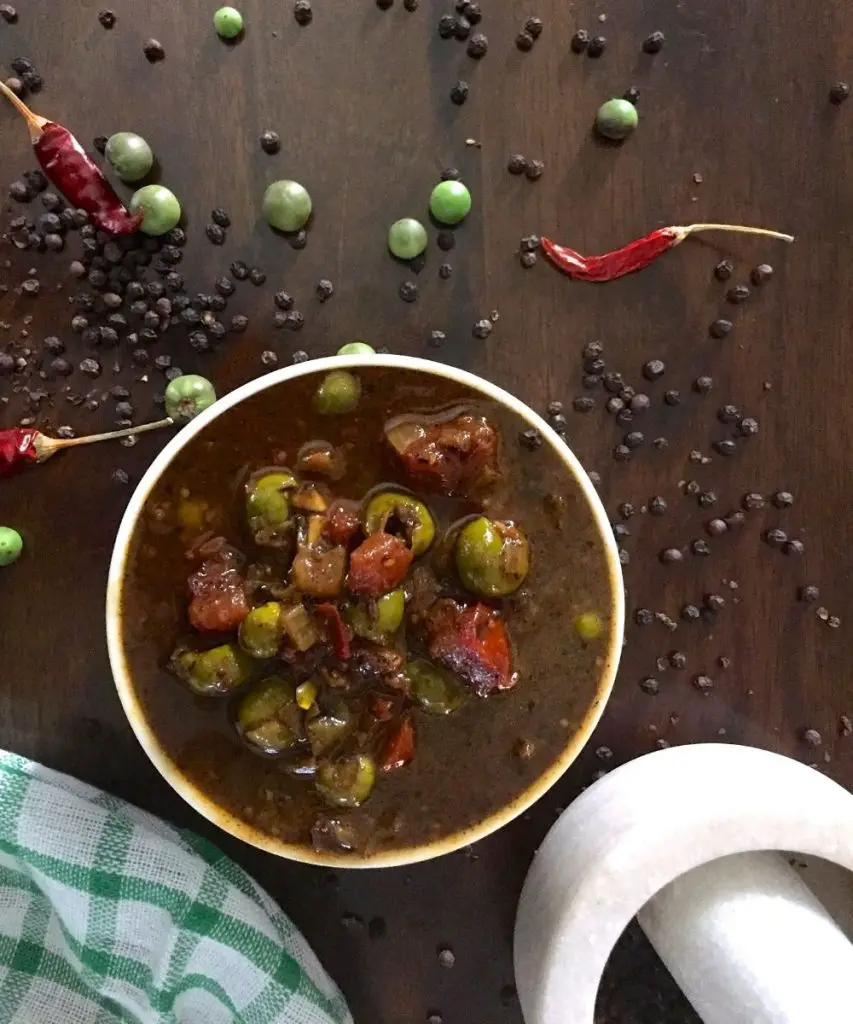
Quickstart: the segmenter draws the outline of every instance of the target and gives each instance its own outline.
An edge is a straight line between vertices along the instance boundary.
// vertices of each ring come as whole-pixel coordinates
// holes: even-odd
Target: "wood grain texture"
[[[810,761],[844,784],[853,784],[853,739],[837,738],[838,717],[852,708],[853,637],[845,619],[853,594],[853,103],[833,108],[828,90],[852,71],[853,9],[847,4],[482,0],[490,49],[485,61],[473,62],[462,44],[440,41],[436,18],[452,5],[423,2],[407,14],[399,1],[386,14],[372,0],[315,0],[315,20],[307,29],[292,20],[292,0],[245,0],[246,38],[224,46],[212,33],[212,6],[199,0],[113,0],[119,24],[107,33],[96,21],[104,0],[19,0],[20,23],[0,26],[0,65],[21,53],[34,59],[48,81],[37,109],[67,124],[86,142],[119,129],[143,133],[157,151],[160,177],[183,199],[190,240],[181,269],[191,291],[209,290],[239,257],[268,271],[264,289],[242,286],[228,313],[247,311],[252,325],[209,357],[194,357],[180,331],[161,345],[184,370],[200,370],[226,389],[262,371],[260,352],[274,349],[284,364],[298,347],[316,357],[356,337],[484,374],[538,408],[580,393],[580,350],[585,341],[601,340],[611,367],[639,388],[645,359],[660,356],[668,366],[663,382],[648,386],[654,406],[641,425],[647,443],[626,466],[609,453],[623,432],[601,411],[569,416],[569,441],[587,467],[602,474],[602,494],[612,515],[623,500],[640,506],[657,493],[670,504],[660,518],[638,514],[630,522],[629,603],[677,616],[683,603],[717,591],[728,600],[715,624],[631,627],[616,693],[591,747],[547,798],[520,821],[472,851],[408,870],[338,876],[276,861],[217,834],[212,837],[271,890],[345,989],[358,1022],[402,1024],[439,1010],[447,1024],[520,1024],[520,1012],[509,992],[514,905],[533,852],[559,811],[597,771],[652,749],[658,739],[677,743],[722,739],[760,745]],[[163,441],[144,437],[134,449],[99,447],[58,459],[0,487],[0,521],[18,527],[27,539],[27,555],[0,582],[0,744],[85,779],[209,835],[211,831],[161,782],[128,729],[109,677],[103,630],[104,585],[111,545],[129,490],[110,482],[120,465],[135,482]],[[746,239],[689,241],[646,272],[603,287],[571,282],[543,263],[523,271],[516,255],[518,239],[531,231],[601,252],[663,223],[728,220],[790,230],[798,236],[793,248]],[[68,329],[66,256],[20,255],[4,244],[0,344],[60,334],[75,365],[84,354]],[[418,303],[403,304],[395,292],[408,275],[384,250],[387,225],[401,215],[424,215],[430,188],[443,166],[457,165],[474,193],[474,209],[447,258],[431,244]],[[641,943],[626,939],[602,997],[601,1021],[640,1024],[694,1020]],[[753,513],[739,535],[713,539],[710,557],[667,569],[656,561],[659,548],[703,536],[703,521],[736,506],[745,490],[791,489],[794,508]],[[292,176],[310,188],[317,214],[304,252],[294,252],[260,218],[260,199],[266,182]],[[591,135],[597,105],[631,85],[640,87],[640,128],[622,147],[604,146]],[[692,464],[688,454],[725,435],[716,408],[729,401],[760,419],[761,432],[732,459]],[[725,287],[711,276],[722,254],[734,258],[738,283],[757,262],[771,262],[777,271],[742,307],[724,302]],[[0,153],[5,181],[33,165],[23,127],[10,110],[0,109]],[[285,337],[270,330],[273,291],[286,285],[307,317],[303,333]],[[96,411],[45,405],[39,424],[72,424],[79,432],[111,425],[111,402]],[[651,698],[636,685],[668,651],[687,653],[688,669],[659,675],[661,691]],[[761,529],[778,525],[803,538],[804,558],[788,558],[761,543]],[[831,631],[794,598],[804,582],[818,583],[823,604],[843,622]],[[600,61],[576,56],[568,48],[574,30],[583,27],[608,37]],[[202,233],[210,208],[223,205],[233,217],[224,249],[211,246]],[[538,183],[507,175],[507,156],[518,151],[547,163]],[[537,13],[546,24],[529,55],[517,52],[512,40],[526,16]],[[160,375],[132,384],[138,419],[153,416]],[[10,426],[22,415],[10,378],[0,378],[0,420]],[[680,482],[695,479],[719,494],[710,513],[681,494]],[[39,268],[44,294],[34,301],[14,292],[31,265]],[[282,153],[271,158],[260,151],[258,135],[268,127],[282,134]],[[470,325],[493,310],[501,314],[488,341],[476,341]],[[459,109],[447,95],[457,76],[471,81],[470,101]],[[651,58],[640,51],[648,31],[666,32],[666,47]],[[166,61],[149,66],[142,42],[156,36],[166,48]],[[734,320],[734,332],[722,342],[706,328],[717,316]],[[715,389],[704,399],[690,393],[696,374],[711,374]],[[330,277],[336,295],[326,305],[314,300],[315,281]],[[343,913],[374,922],[373,937],[341,923]],[[107,371],[95,387],[133,382],[136,373]],[[458,957],[452,971],[439,967],[435,949],[445,943]],[[810,726],[824,736],[820,749],[806,748],[800,736]],[[717,684],[708,697],[690,679],[707,671]],[[427,333],[439,328],[449,336],[443,350],[428,348]],[[682,389],[679,409],[664,409],[665,386]],[[450,281],[437,276],[445,259],[454,265]],[[647,441],[665,436],[669,449],[656,452]],[[0,227],[18,213],[7,202]]]

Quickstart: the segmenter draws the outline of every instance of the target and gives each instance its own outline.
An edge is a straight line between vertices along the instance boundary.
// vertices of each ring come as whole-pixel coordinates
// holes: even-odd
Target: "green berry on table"
[[[312,202],[308,191],[299,183],[289,180],[280,180],[268,185],[263,200],[263,215],[269,225],[275,229],[285,232],[294,232],[303,228],[310,218],[312,210]]]
[[[219,9],[215,12],[213,20],[215,29],[218,35],[224,39],[232,39],[238,36],[243,30],[243,18],[239,11],[232,7],[225,6]]]
[[[472,203],[470,192],[463,183],[453,180],[446,180],[436,185],[431,194],[429,207],[432,215],[436,220],[444,224],[456,224],[462,221],[470,211]]]
[[[168,189],[160,185],[152,184],[139,189],[130,200],[130,210],[134,213],[141,209],[145,212],[140,231],[152,236],[159,236],[167,233],[178,225],[182,214],[181,207],[175,195]]]
[[[111,136],[107,141],[104,153],[107,160],[124,182],[135,182],[145,177],[151,170],[154,160],[152,149],[143,137],[131,132],[120,132]]]
[[[375,349],[370,345],[361,341],[355,341],[346,344],[340,348],[336,354],[340,356],[370,355],[375,354]]]
[[[427,247],[428,237],[425,227],[418,221],[412,218],[402,218],[391,225],[388,234],[388,248],[394,256],[403,260],[411,260],[421,254]]]
[[[23,549],[23,541],[21,535],[14,529],[10,527],[0,527],[0,567],[4,567],[12,564],[17,561],[21,554]]]
[[[596,116],[596,129],[604,137],[611,140],[622,140],[632,133],[638,124],[638,114],[636,106],[627,100],[618,98],[613,98],[602,105],[599,109]]]
[[[216,392],[210,381],[200,375],[188,374],[177,377],[169,382],[165,394],[165,407],[168,416],[178,422],[187,422],[211,406],[216,400]]]

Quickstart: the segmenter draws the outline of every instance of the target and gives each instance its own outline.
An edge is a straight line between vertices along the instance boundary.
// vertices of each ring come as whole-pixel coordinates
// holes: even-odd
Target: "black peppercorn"
[[[229,326],[229,330],[234,333],[241,333],[246,330],[248,323],[248,318],[244,315],[239,314],[232,317]]]
[[[627,89],[623,95],[623,99],[629,102],[633,105],[637,106],[640,96],[640,91],[636,86],[632,86]]]
[[[467,51],[468,56],[478,60],[485,56],[488,50],[488,39],[483,33],[475,33],[468,42]]]
[[[713,537],[719,536],[728,531],[728,527],[724,520],[719,518],[713,518],[706,523],[705,529],[708,534]]]
[[[573,52],[577,54],[581,54],[588,48],[590,41],[590,36],[587,30],[581,29],[574,33],[570,45]]]
[[[600,358],[592,358],[584,360],[584,370],[589,373],[601,376],[606,371],[606,364],[604,360]],[[622,397],[621,392],[620,388],[620,397]]]
[[[300,26],[304,27],[310,24],[313,19],[313,12],[310,0],[296,0],[294,7],[294,17],[296,21]]]
[[[471,26],[467,19],[463,17],[459,17],[455,20],[454,29],[454,35],[457,40],[463,41],[467,39],[470,33]]]
[[[763,496],[756,492],[749,492],[743,496],[741,502],[743,509],[750,511],[762,509],[765,505],[765,500]]]
[[[832,104],[839,105],[843,103],[850,95],[850,86],[845,82],[839,81],[832,86],[829,93],[829,97]]]
[[[759,423],[753,418],[749,417],[742,419],[738,425],[738,431],[741,436],[746,437],[755,436],[759,431]]]
[[[293,331],[301,330],[304,326],[305,321],[303,316],[298,310],[291,310],[285,314],[286,321],[284,325],[286,329]]]
[[[782,529],[774,528],[764,532],[763,537],[764,541],[771,547],[781,549],[786,543],[788,539],[787,535]]]
[[[249,272],[249,280],[254,286],[259,287],[266,282],[266,273],[261,268],[253,267]]]
[[[528,269],[532,268],[538,261],[538,255],[534,252],[521,252],[519,259],[523,268]]]
[[[798,598],[801,602],[808,603],[813,603],[817,601],[820,595],[819,588],[814,585],[804,585],[799,588],[798,593]]]
[[[8,4],[0,5],[0,16],[7,24],[16,24],[18,20],[18,14],[16,9],[12,6]]]
[[[728,302],[732,304],[741,304],[749,297],[750,293],[749,287],[745,285],[737,285],[727,291],[726,296]]]
[[[733,510],[725,515],[724,520],[727,526],[730,530],[737,529],[743,526],[745,522],[745,516],[743,512],[738,510]]]
[[[727,336],[732,331],[732,322],[724,319],[717,319],[710,325],[709,330],[710,336],[716,339],[721,339]]]
[[[690,548],[693,555],[700,557],[706,557],[710,555],[711,551],[710,547],[707,542],[701,539],[696,539],[691,542]]]
[[[452,273],[452,266],[446,263],[442,263],[439,268],[439,277],[444,280],[448,279]]]
[[[661,496],[653,496],[648,503],[648,512],[652,515],[659,516],[664,515],[667,510],[667,501]]]
[[[417,302],[419,291],[416,282],[406,281],[399,286],[398,292],[399,296],[404,302],[411,303]]]
[[[616,413],[616,423],[621,426],[626,426],[632,422],[633,422],[634,416],[630,409],[625,408]]]
[[[226,240],[227,235],[223,227],[214,223],[210,223],[205,227],[205,232],[209,241],[215,245],[223,245]]]
[[[627,448],[634,449],[642,446],[645,440],[643,433],[639,431],[632,431],[624,435],[623,442]]]
[[[680,549],[672,547],[661,550],[659,554],[659,560],[664,564],[673,564],[683,562],[683,555]]]
[[[586,389],[591,390],[599,387],[601,383],[601,376],[594,374],[585,374],[582,379],[582,386]]]
[[[805,549],[803,542],[796,538],[790,540],[784,544],[782,550],[784,554],[791,556],[798,556],[804,554]]]
[[[573,401],[572,406],[575,411],[584,413],[592,410],[595,406],[595,402],[593,398],[586,396],[578,396]]]
[[[699,394],[708,394],[713,387],[713,379],[709,376],[700,376],[695,379],[692,386],[694,390]]]
[[[624,403],[622,399],[617,396],[615,396],[607,400],[605,407],[606,411],[613,415],[617,414],[624,409]]]
[[[635,610],[634,618],[637,625],[646,626],[653,624],[655,620],[654,613],[649,609],[643,608],[639,608]]]
[[[483,318],[473,324],[472,333],[474,337],[482,340],[488,338],[492,331],[493,327],[491,320]]]
[[[725,606],[725,600],[721,595],[715,594],[707,594],[704,598],[705,607],[714,612],[722,610]]]
[[[588,56],[595,59],[600,58],[605,51],[606,45],[606,39],[602,36],[595,36],[590,39],[586,51]]]
[[[231,219],[225,210],[221,208],[214,208],[211,213],[211,221],[216,225],[223,228],[227,228],[231,226]]]
[[[455,236],[454,232],[447,230],[442,230],[438,232],[436,240],[438,247],[443,251],[449,251],[453,249],[455,245]]]
[[[713,689],[714,685],[713,680],[707,675],[702,674],[694,677],[693,684],[699,691],[706,695]]]
[[[527,159],[521,154],[513,154],[509,159],[507,165],[508,172],[514,175],[520,175],[525,173],[527,169]]]
[[[534,38],[528,31],[522,31],[517,34],[515,41],[516,47],[523,52],[529,52],[532,48],[534,44]]]
[[[694,622],[699,620],[701,615],[699,608],[693,604],[685,604],[681,610],[681,619],[687,622]]]
[[[469,83],[463,80],[458,80],[453,86],[450,91],[450,97],[452,102],[456,105],[463,105],[466,101],[468,97],[470,89]]]
[[[658,380],[665,372],[665,365],[663,361],[659,359],[650,359],[644,365],[642,371],[645,378],[650,381]]]
[[[79,365],[79,370],[83,375],[94,379],[101,375],[102,369],[100,362],[93,358],[84,358]]]
[[[442,346],[446,339],[446,335],[445,332],[436,329],[431,331],[428,338],[428,342],[431,346],[437,348]]]
[[[619,444],[614,447],[612,453],[614,460],[620,462],[629,461],[632,455],[631,448],[624,444]]]
[[[231,264],[230,269],[231,274],[236,280],[241,281],[247,279],[249,275],[249,271],[247,265],[241,261],[236,261]]]
[[[544,162],[540,160],[533,160],[528,162],[525,171],[525,175],[529,181],[535,181],[542,177],[545,167]]]
[[[794,498],[792,494],[786,491],[777,491],[772,497],[772,501],[775,507],[781,509],[791,507],[794,502]]]
[[[728,259],[724,259],[717,263],[714,269],[714,275],[719,281],[724,281],[730,278],[734,268],[733,262]]]
[[[713,442],[713,449],[720,455],[726,457],[734,455],[737,450],[737,445],[735,441],[728,439],[724,439]]]
[[[663,396],[664,403],[670,406],[676,406],[680,404],[681,400],[681,393],[676,389],[670,389],[665,392]]]
[[[539,431],[534,428],[529,428],[519,432],[519,442],[521,446],[531,451],[539,449],[543,443],[543,438]]]
[[[768,264],[762,264],[755,267],[750,274],[750,279],[755,286],[760,286],[772,277],[773,273],[773,268]]]
[[[270,155],[275,155],[281,150],[281,143],[279,135],[275,132],[271,130],[265,130],[260,137],[260,144],[263,151]]]
[[[320,302],[326,302],[334,294],[334,287],[332,282],[327,279],[320,279],[317,284],[315,291],[317,298]]]
[[[650,406],[650,399],[645,393],[636,393],[630,400],[630,408],[633,414],[640,414],[648,410]]]
[[[455,34],[456,22],[456,18],[452,15],[443,15],[438,22],[438,32],[440,37],[446,39],[451,38]]]
[[[721,423],[728,424],[738,422],[741,417],[739,410],[730,403],[719,408],[717,412],[717,418]]]
[[[639,681],[639,688],[645,693],[649,695],[657,695],[659,692],[659,681],[652,677],[645,677]]]
[[[652,55],[657,54],[662,49],[665,39],[663,32],[659,31],[654,31],[644,40],[642,48],[644,53]]]
[[[161,61],[165,58],[165,52],[164,48],[160,42],[154,39],[150,39],[143,45],[143,51],[146,58],[149,62],[153,63]]]

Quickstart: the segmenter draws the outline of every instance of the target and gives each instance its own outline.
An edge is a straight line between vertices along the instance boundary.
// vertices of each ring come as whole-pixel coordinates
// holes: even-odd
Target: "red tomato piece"
[[[413,559],[413,553],[401,539],[379,530],[366,539],[351,555],[347,586],[352,593],[368,597],[378,598],[396,588],[403,581]]]
[[[499,612],[482,603],[464,606],[451,599],[441,599],[434,604],[426,619],[427,645],[430,657],[463,680],[478,696],[485,697],[496,691],[508,689],[515,685],[517,678],[512,669],[512,658],[507,628]]]

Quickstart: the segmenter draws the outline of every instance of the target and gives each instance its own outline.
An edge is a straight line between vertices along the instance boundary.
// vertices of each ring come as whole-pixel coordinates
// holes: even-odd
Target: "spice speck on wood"
[[[147,60],[151,63],[155,63],[164,60],[165,56],[165,50],[161,43],[155,39],[150,39],[143,44],[143,52]]]
[[[729,259],[724,259],[717,263],[714,269],[714,276],[720,281],[725,281],[730,278],[734,270],[733,262]]]
[[[117,20],[115,13],[112,10],[107,9],[99,11],[98,20],[102,27],[110,31],[115,25]]]
[[[829,93],[830,102],[835,105],[839,105],[846,101],[850,94],[850,87],[847,82],[839,81],[832,86]]]
[[[594,59],[598,59],[604,54],[606,47],[606,38],[602,36],[596,36],[589,40],[586,50],[587,56]]]

